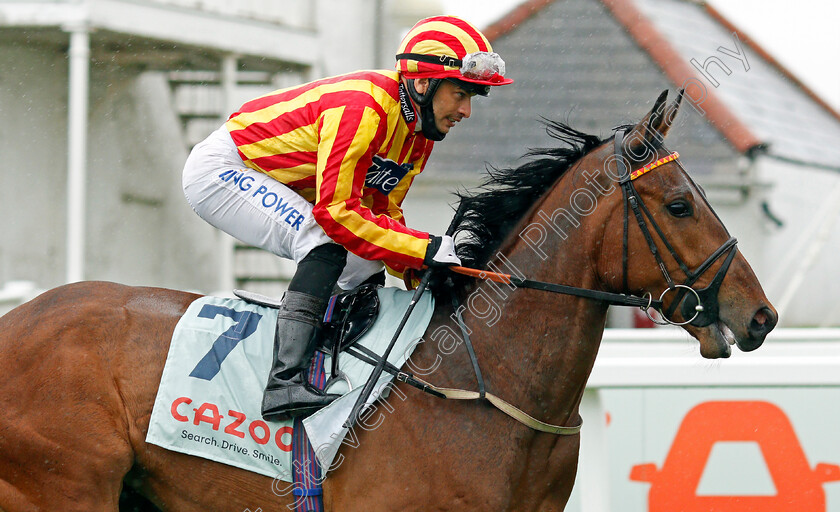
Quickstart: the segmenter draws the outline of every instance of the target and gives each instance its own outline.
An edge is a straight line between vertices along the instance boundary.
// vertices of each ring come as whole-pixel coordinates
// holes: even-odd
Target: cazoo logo
[[[840,480],[840,467],[834,464],[820,463],[811,469],[789,419],[779,407],[768,402],[756,401],[713,401],[703,403],[693,408],[684,418],[661,469],[657,469],[654,463],[636,465],[631,469],[630,480],[651,483],[648,499],[648,512],[789,512],[826,512],[826,496],[821,484]],[[697,489],[713,447],[717,442],[752,442],[758,444],[776,491],[775,495],[715,496],[697,495]]]

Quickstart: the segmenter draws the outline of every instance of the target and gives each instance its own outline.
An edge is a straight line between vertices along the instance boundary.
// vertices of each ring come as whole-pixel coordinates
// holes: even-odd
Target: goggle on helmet
[[[450,16],[438,16],[420,20],[403,39],[396,56],[398,71],[408,79],[429,78],[450,78],[477,85],[471,92],[487,95],[489,87],[510,84],[513,80],[505,77],[505,64],[501,57],[493,51],[489,42],[483,34],[472,25],[462,19]]]

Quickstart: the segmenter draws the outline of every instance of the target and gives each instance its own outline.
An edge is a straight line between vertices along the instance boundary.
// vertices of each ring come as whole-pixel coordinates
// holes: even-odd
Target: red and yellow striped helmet
[[[459,18],[451,16],[438,16],[419,20],[403,39],[396,56],[397,61],[396,69],[408,79],[430,78],[454,78],[469,82],[490,86],[511,84],[513,80],[505,77],[505,64],[499,55],[494,53],[488,40],[479,30],[469,23]]]

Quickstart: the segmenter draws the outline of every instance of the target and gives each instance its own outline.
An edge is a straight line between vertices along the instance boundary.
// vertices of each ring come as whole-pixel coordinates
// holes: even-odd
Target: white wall
[[[802,277],[801,285],[779,317],[783,326],[817,326],[840,325],[840,269],[837,256],[840,251],[840,202],[840,176],[835,172],[816,170],[763,158],[760,169],[762,179],[775,184],[768,194],[769,207],[785,222],[783,228],[766,228],[767,239],[763,265],[768,276],[765,288],[771,300],[778,305],[785,301],[785,293],[798,277],[797,272],[804,262],[812,262]],[[821,227],[826,228],[824,241],[819,241],[818,232]]]
[[[320,69],[313,70],[313,79],[345,73],[363,69],[374,69],[374,26],[375,0],[322,0],[317,3],[315,20],[319,39]]]
[[[217,283],[216,233],[193,212],[184,198],[181,186],[181,171],[187,155],[179,121],[171,105],[169,85],[164,75],[151,73],[137,75],[115,70],[95,82],[90,125],[89,215],[87,249],[88,277],[136,284],[208,289]]]
[[[64,273],[65,231],[66,143],[67,107],[66,103],[67,65],[63,55],[24,46],[3,44],[0,48],[0,113],[4,121],[0,126],[0,214],[3,220],[0,233],[0,282],[19,280],[54,283],[60,282]]]
[[[186,154],[178,120],[170,104],[168,87],[162,76],[142,75],[137,71],[94,65],[91,72],[91,82],[86,256],[86,278],[111,280],[132,284],[159,285],[200,289],[212,284],[216,257],[212,248],[216,234],[193,214],[181,193],[180,174]],[[4,220],[0,240],[0,283],[26,279],[45,289],[65,282],[66,227],[67,61],[62,48],[4,45],[0,49],[0,112],[5,120],[0,127],[0,212]]]

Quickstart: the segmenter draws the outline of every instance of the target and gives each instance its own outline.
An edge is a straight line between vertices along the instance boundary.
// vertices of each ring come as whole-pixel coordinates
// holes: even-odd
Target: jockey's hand
[[[460,266],[461,262],[456,254],[454,241],[451,236],[445,235],[441,237],[430,235],[428,247],[424,259],[424,264],[429,267],[442,267],[456,265]]]

